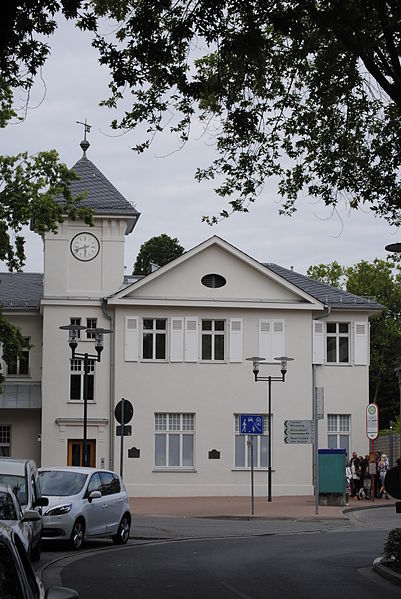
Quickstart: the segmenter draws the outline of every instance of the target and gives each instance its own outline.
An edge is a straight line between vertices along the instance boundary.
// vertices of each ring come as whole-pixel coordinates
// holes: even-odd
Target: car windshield
[[[27,496],[26,482],[25,477],[21,476],[0,473],[0,485],[7,486],[11,487],[18,500],[21,505],[25,505],[28,503]]]
[[[80,493],[87,479],[87,475],[82,473],[63,471],[47,470],[49,471],[41,471],[39,475],[41,490],[42,494],[46,496],[68,496]]]
[[[10,493],[2,491],[0,491],[0,520],[17,520],[18,518],[14,503]]]

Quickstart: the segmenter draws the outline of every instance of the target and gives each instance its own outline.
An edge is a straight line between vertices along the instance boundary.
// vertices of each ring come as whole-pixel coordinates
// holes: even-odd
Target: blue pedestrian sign
[[[263,416],[256,414],[240,414],[240,433],[244,435],[263,435]]]

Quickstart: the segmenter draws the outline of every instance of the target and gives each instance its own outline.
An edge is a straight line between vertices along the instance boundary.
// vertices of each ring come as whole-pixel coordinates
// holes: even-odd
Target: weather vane
[[[86,152],[90,145],[86,138],[86,134],[90,132],[92,125],[87,124],[87,120],[85,117],[85,122],[76,121],[77,124],[80,124],[84,126],[84,138],[82,142],[81,140],[80,147],[82,148],[83,152],[83,157],[86,158]]]

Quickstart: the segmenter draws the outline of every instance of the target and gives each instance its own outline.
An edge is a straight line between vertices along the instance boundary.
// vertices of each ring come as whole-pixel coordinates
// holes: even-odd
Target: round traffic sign
[[[122,425],[124,425],[130,422],[133,416],[134,410],[133,406],[130,401],[123,398],[117,404],[114,412],[116,420]],[[124,419],[123,416],[123,404],[124,406]]]

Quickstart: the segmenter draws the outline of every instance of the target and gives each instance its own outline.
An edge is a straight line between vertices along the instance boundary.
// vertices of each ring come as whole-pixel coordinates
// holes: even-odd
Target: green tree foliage
[[[177,238],[172,238],[163,233],[150,239],[141,245],[138,255],[135,262],[133,273],[136,274],[148,274],[150,271],[150,267],[151,263],[155,264],[159,266],[163,266],[183,254],[185,250],[179,243]]]
[[[375,259],[372,263],[363,260],[351,267],[342,267],[336,262],[326,265],[311,266],[308,270],[308,276],[326,283],[329,282],[333,265],[335,274],[334,279],[343,283],[335,286],[345,287],[347,291],[362,296],[374,296],[384,307],[382,312],[370,318],[371,327],[370,332],[370,364],[369,397],[370,402],[378,403],[380,410],[380,420],[381,428],[387,428],[390,420],[395,420],[399,412],[399,391],[397,378],[394,369],[401,365],[401,265],[388,260]]]
[[[347,198],[352,209],[364,205],[393,223],[401,223],[401,188],[400,177],[401,155],[401,3],[390,0],[299,1],[273,0],[124,0],[94,0],[85,4],[79,23],[82,28],[91,30],[95,33],[94,45],[100,51],[100,62],[111,69],[110,96],[105,105],[114,108],[124,99],[124,117],[113,122],[113,127],[128,131],[144,123],[148,134],[134,149],[144,151],[158,132],[166,129],[177,135],[183,144],[188,138],[192,120],[199,117],[210,140],[215,140],[216,158],[209,167],[198,169],[195,177],[200,180],[217,180],[216,192],[228,203],[217,217],[204,217],[212,223],[234,211],[247,211],[262,190],[267,178],[279,177],[278,192],[282,198],[281,212],[293,214],[298,196],[318,197],[328,206],[335,206],[340,198]],[[117,21],[115,39],[101,36],[103,17]],[[125,110],[128,93],[133,99],[132,109]]]
[[[61,162],[55,149],[30,156],[25,152],[12,156],[0,155],[0,260],[4,261],[10,271],[23,269],[25,260],[23,226],[33,223],[36,231],[41,234],[47,231],[56,231],[58,224],[66,216],[92,222],[92,212],[79,206],[80,197],[72,198],[69,183],[78,177]],[[35,76],[49,54],[50,48],[45,42],[39,40],[38,36],[51,35],[57,28],[53,17],[61,9],[68,16],[76,16],[76,8],[81,3],[74,0],[55,1],[51,0],[6,0],[2,5],[2,17],[0,21],[0,128],[6,127],[10,120],[18,117],[13,108],[13,90],[18,89],[26,92],[27,98]],[[0,338],[4,360],[8,361],[20,354],[27,345],[19,329],[6,320],[0,309]],[[62,203],[54,201],[56,197],[63,198]]]
[[[332,286],[338,288],[342,287],[343,283],[344,273],[344,268],[336,261],[331,262],[333,263],[327,264],[321,264],[309,267],[307,271],[307,276]]]

